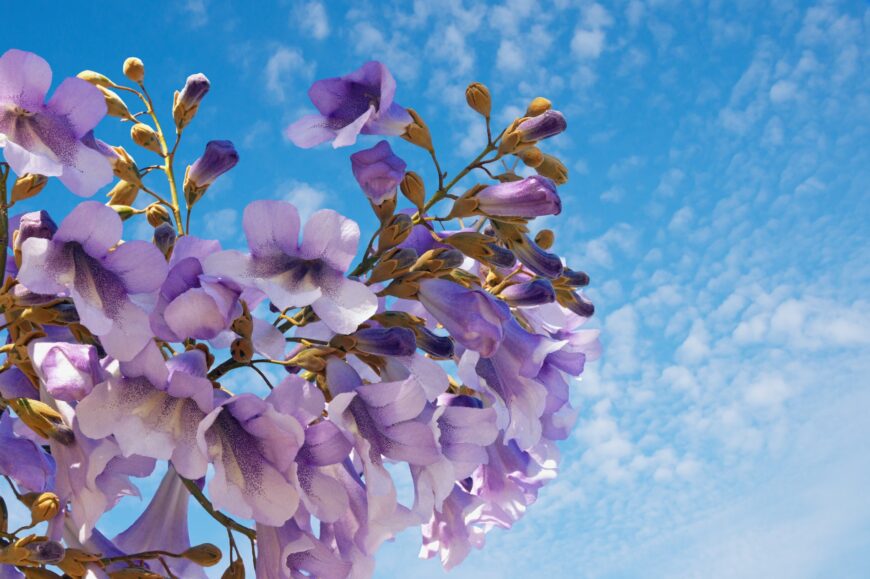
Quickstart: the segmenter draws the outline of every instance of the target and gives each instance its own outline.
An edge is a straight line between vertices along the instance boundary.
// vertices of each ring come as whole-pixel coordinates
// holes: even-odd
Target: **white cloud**
[[[204,224],[206,234],[211,237],[226,240],[233,239],[237,234],[239,230],[239,216],[237,210],[230,208],[226,208],[217,210],[210,211],[202,215],[201,219]]]
[[[600,29],[578,29],[575,32],[571,42],[571,48],[573,53],[578,57],[582,59],[597,59],[604,49],[605,37],[605,32]]]
[[[284,101],[289,83],[299,77],[307,78],[313,74],[314,66],[306,62],[300,50],[284,46],[279,46],[271,54],[265,67],[266,87],[272,97],[279,101]]]
[[[322,208],[327,198],[326,192],[308,183],[291,180],[280,185],[276,190],[277,195],[284,200],[289,202],[295,205],[300,215],[301,220],[304,222],[316,211]]]
[[[501,70],[508,72],[518,72],[524,69],[525,64],[524,53],[516,43],[511,40],[503,39],[499,46],[497,54],[497,67]]]
[[[770,100],[775,104],[786,102],[795,98],[797,91],[797,87],[795,83],[787,80],[778,80],[770,89]]]
[[[291,17],[291,24],[298,28],[303,34],[317,40],[322,40],[326,38],[330,35],[330,25],[327,11],[323,3],[319,1],[312,1],[303,3],[297,6]]]

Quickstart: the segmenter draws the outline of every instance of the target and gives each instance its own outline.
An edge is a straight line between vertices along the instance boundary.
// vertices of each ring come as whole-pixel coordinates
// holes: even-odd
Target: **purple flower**
[[[52,397],[68,402],[79,401],[89,394],[97,383],[101,382],[105,377],[105,372],[101,366],[97,350],[95,346],[62,342],[38,342],[31,342],[29,349],[30,357],[42,383]]]
[[[47,62],[35,54],[11,48],[0,57],[0,148],[4,149],[5,160],[19,176],[29,173],[57,177],[75,194],[85,197],[90,196],[112,179],[112,169],[105,157],[82,143],[82,139],[106,114],[106,102],[99,90],[87,82],[77,78],[68,78],[59,85],[51,99],[45,103],[46,94],[51,84],[52,72]]]
[[[495,352],[504,336],[503,326],[510,317],[510,312],[507,306],[483,290],[470,290],[454,282],[438,279],[428,279],[421,282],[418,294],[420,301],[438,322],[442,324],[454,339],[465,347],[478,352],[484,357],[490,356]]]
[[[426,559],[439,555],[443,567],[448,571],[466,559],[472,547],[479,549],[484,546],[486,530],[482,525],[470,524],[466,521],[473,520],[476,512],[485,504],[483,499],[468,493],[461,485],[457,484],[452,487],[451,493],[443,503],[440,511],[434,511],[428,523],[422,525],[423,544],[419,556]]]
[[[304,530],[294,518],[279,527],[272,527],[260,524],[256,525],[258,550],[256,576],[263,579],[289,579],[293,577],[316,577],[324,579],[343,579],[349,576],[352,564],[341,559],[331,545],[318,538],[309,530]]]
[[[184,87],[178,94],[177,103],[188,109],[199,105],[204,97],[208,92],[210,88],[210,83],[207,77],[201,73],[197,73],[187,77]]]
[[[204,188],[209,186],[220,176],[232,169],[239,162],[239,156],[232,142],[227,140],[214,140],[207,143],[204,154],[191,165],[185,179],[198,188]]]
[[[283,525],[296,511],[300,498],[296,478],[296,455],[304,440],[304,431],[295,417],[277,411],[273,405],[252,394],[239,394],[225,401],[198,425],[197,440],[200,449],[214,466],[215,474],[209,483],[208,490],[215,507],[242,518],[251,518],[260,523],[273,526]]]
[[[157,302],[150,315],[150,327],[158,338],[172,342],[180,342],[187,338],[202,340],[211,340],[228,328],[233,319],[242,312],[238,301],[242,290],[231,282],[221,281],[211,276],[203,275],[203,263],[208,256],[221,250],[218,241],[204,240],[190,236],[183,236],[178,240],[169,263],[169,273],[159,291]]]
[[[412,120],[407,111],[393,101],[396,86],[393,77],[382,63],[371,61],[346,76],[321,80],[314,83],[308,93],[311,100],[320,113],[303,117],[289,127],[286,134],[298,147],[309,148],[332,139],[334,148],[355,144],[358,134],[400,135]]]
[[[383,356],[412,356],[416,350],[416,339],[413,331],[409,329],[400,327],[390,328],[367,328],[359,330],[352,335],[356,342],[356,348],[366,353]]]
[[[516,130],[520,133],[522,142],[534,142],[554,136],[564,131],[567,127],[567,123],[564,117],[560,112],[553,110],[549,110],[539,115],[527,119],[518,125]]]
[[[190,494],[174,469],[170,466],[145,510],[131,526],[114,538],[112,542],[125,553],[132,554],[155,550],[182,553],[191,546],[188,530],[188,506]],[[179,577],[205,579],[206,575],[201,567],[186,559],[172,557],[165,560],[174,574]],[[152,571],[159,573],[165,570],[159,562],[149,560],[148,565]]]
[[[278,309],[311,305],[314,311],[333,331],[346,334],[352,332],[377,311],[377,296],[363,283],[345,278],[343,273],[349,266],[356,252],[359,239],[359,228],[356,223],[331,210],[321,210],[314,213],[305,226],[300,245],[299,240],[299,215],[293,204],[277,201],[255,201],[247,206],[244,213],[243,224],[251,254],[246,255],[236,251],[224,251],[209,256],[205,262],[205,271],[209,274],[228,277],[240,283],[251,285],[263,291]]]
[[[100,384],[76,406],[79,427],[84,434],[96,440],[113,436],[125,456],[139,455],[161,460],[171,460],[176,470],[187,478],[199,478],[207,467],[206,458],[198,447],[196,437],[198,425],[213,408],[213,388],[206,376],[206,362],[204,352],[195,349],[183,353],[165,362],[155,344],[151,343],[132,362],[122,363],[119,374]]]
[[[395,198],[398,186],[404,176],[406,164],[403,160],[394,154],[388,142],[383,140],[371,148],[359,151],[351,155],[352,172],[354,176],[366,195],[376,206],[389,199]]]
[[[25,240],[32,238],[51,239],[57,230],[57,226],[46,211],[42,210],[23,214],[18,217],[17,222],[17,226],[15,226],[15,218],[10,220],[10,230],[17,230],[14,240],[10,238],[10,242],[15,251],[20,251]]]
[[[551,283],[545,279],[532,279],[534,280],[519,283],[505,288],[498,296],[511,306],[520,307],[524,307],[535,306],[547,303],[551,303],[555,301],[556,297],[555,291]]]
[[[84,202],[77,206],[64,220],[52,239],[30,238],[22,244],[22,263],[18,281],[35,293],[70,295],[82,322],[93,333],[99,337],[107,353],[120,360],[130,360],[142,349],[152,336],[146,312],[131,299],[132,295],[153,293],[159,288],[166,276],[166,260],[152,244],[142,241],[126,242],[111,250],[121,239],[122,223],[115,210],[96,202]]]
[[[473,198],[479,202],[478,208],[484,213],[493,216],[516,217],[530,218],[547,215],[558,215],[561,211],[561,201],[554,182],[546,177],[538,176],[531,176],[519,181],[500,183],[486,187],[477,193]]]
[[[41,492],[53,487],[55,472],[55,462],[41,447],[31,440],[15,435],[13,431],[14,420],[9,413],[4,413],[0,418],[0,474],[7,476],[14,480],[22,487],[31,492]]]
[[[551,279],[555,279],[561,276],[563,269],[563,265],[558,255],[546,251],[541,248],[525,234],[520,234],[519,238],[509,244],[511,249],[522,264],[535,274]]]
[[[86,436],[79,427],[78,420],[71,406],[61,401],[56,401],[57,409],[73,432],[74,440],[69,444],[62,444],[53,439],[48,441],[57,466],[55,491],[63,504],[70,503],[66,518],[74,529],[79,541],[87,540],[101,516],[116,505],[123,496],[139,496],[139,491],[129,480],[129,476],[144,477],[151,473],[154,467],[154,460],[138,456],[124,457],[119,446],[112,438],[92,439]],[[64,516],[60,515],[53,523],[63,522]]]

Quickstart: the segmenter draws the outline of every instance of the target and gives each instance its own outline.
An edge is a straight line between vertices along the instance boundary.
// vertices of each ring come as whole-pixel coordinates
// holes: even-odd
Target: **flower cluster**
[[[13,49],[0,56],[0,181],[4,278],[0,294],[5,339],[0,387],[0,471],[11,492],[0,496],[0,577],[76,577],[200,577],[223,557],[218,546],[190,543],[186,511],[191,495],[229,534],[227,578],[244,576],[239,539],[250,539],[258,577],[370,577],[379,545],[412,525],[422,528],[422,558],[438,556],[447,569],[461,562],[492,528],[511,528],[557,471],[557,441],[567,438],[576,415],[569,403],[569,384],[598,353],[597,331],[582,328],[594,309],[581,292],[590,280],[551,251],[555,234],[533,226],[535,218],[561,213],[559,186],[568,180],[565,166],[538,145],[566,129],[566,120],[545,98],[534,99],[524,115],[496,134],[490,126],[490,91],[478,82],[468,86],[467,102],[485,121],[488,138],[477,158],[453,175],[442,172],[428,127],[418,113],[395,103],[396,83],[384,65],[372,61],[344,77],[316,81],[308,93],[318,111],[287,128],[289,139],[305,149],[331,140],[334,147],[353,145],[360,134],[394,136],[427,151],[437,171],[430,189],[385,140],[350,155],[350,168],[380,224],[361,253],[358,223],[329,209],[316,212],[303,223],[294,205],[281,201],[253,200],[243,212],[246,247],[242,252],[192,234],[189,216],[211,185],[240,160],[230,141],[211,141],[176,186],[179,140],[207,99],[209,80],[195,73],[175,95],[172,109],[173,135],[164,132],[146,88],[144,63],[133,57],[124,62],[125,85],[90,70],[62,83],[46,103],[52,72],[43,58]],[[88,198],[115,176],[107,203],[83,201],[61,221],[39,210],[8,217],[8,207],[39,194],[50,176]],[[99,520],[125,496],[139,494],[133,480],[156,470],[166,474],[141,516],[115,538],[101,533]],[[92,131],[107,113],[127,125],[140,154],[158,157],[142,169],[126,149],[97,140]],[[144,218],[153,229],[153,241],[124,241],[124,221]],[[17,531],[9,526],[7,503],[20,500],[33,519]],[[399,503],[394,477],[403,468],[414,483],[413,504]],[[131,114],[122,95],[142,102],[144,113]],[[162,173],[168,196],[150,181]]]

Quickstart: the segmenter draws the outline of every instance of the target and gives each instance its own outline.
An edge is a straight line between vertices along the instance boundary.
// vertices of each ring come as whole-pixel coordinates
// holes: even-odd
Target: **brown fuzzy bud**
[[[544,160],[544,155],[541,150],[534,146],[530,146],[519,151],[516,154],[523,162],[527,166],[533,168],[539,167]]]
[[[64,554],[64,558],[56,565],[69,576],[76,578],[86,576],[87,572],[86,564],[94,563],[100,560],[99,556],[88,553],[80,549],[74,548],[67,548]]]
[[[250,338],[253,330],[253,321],[248,317],[240,316],[233,321],[231,327],[232,331],[241,337]]]
[[[137,184],[128,182],[120,179],[116,184],[107,194],[110,205],[133,205],[139,192],[139,187]]]
[[[526,117],[533,117],[538,116],[551,109],[552,105],[551,101],[543,97],[536,97],[530,103],[525,114]]]
[[[249,363],[253,357],[254,353],[254,349],[253,344],[250,338],[242,338],[240,337],[233,341],[230,347],[231,357],[237,362],[243,364]]]
[[[224,572],[221,577],[221,579],[245,579],[245,568],[243,560],[237,559],[232,562]]]
[[[11,203],[13,203],[36,196],[44,188],[48,181],[47,177],[41,175],[28,173],[16,179],[11,194]]]
[[[125,103],[119,95],[113,91],[108,89],[103,86],[98,85],[97,87],[103,94],[107,108],[107,114],[114,117],[135,121]]]
[[[323,371],[326,367],[326,359],[337,350],[331,348],[311,348],[309,347],[302,350],[288,361],[288,365],[297,366],[309,371],[317,373]]]
[[[411,143],[432,152],[433,148],[430,132],[426,124],[415,110],[408,108],[407,111],[412,118],[412,122],[405,127],[405,132],[400,136]]]
[[[403,195],[413,204],[419,209],[422,208],[425,202],[426,193],[424,183],[420,175],[412,171],[407,171],[400,184],[400,189]]]
[[[514,152],[520,143],[521,139],[521,135],[518,131],[511,129],[512,130],[506,131],[499,144],[498,151],[499,157]]]
[[[535,243],[542,249],[547,250],[551,248],[555,240],[555,236],[553,231],[548,229],[543,229],[537,233],[534,239]]]
[[[60,501],[57,495],[51,492],[44,492],[42,493],[29,493],[22,495],[21,500],[31,510],[31,521],[33,525],[52,519],[57,515],[60,510]]]
[[[62,579],[62,576],[47,569],[39,567],[24,567],[22,569],[25,579]]]
[[[117,156],[112,160],[113,172],[115,176],[130,183],[141,185],[141,178],[139,174],[138,168],[134,160],[122,146],[111,147]]]
[[[487,87],[481,83],[477,82],[473,82],[467,86],[465,93],[466,99],[469,106],[484,117],[489,118],[491,113],[491,96]]]
[[[222,557],[222,553],[218,547],[209,543],[199,544],[186,550],[181,556],[203,567],[210,567],[219,563]]]
[[[568,169],[561,161],[552,155],[544,154],[542,163],[535,168],[537,173],[543,176],[551,179],[558,185],[565,184],[568,180]]]
[[[166,223],[170,221],[170,215],[168,210],[162,205],[158,203],[153,203],[146,208],[146,219],[151,226],[156,228],[163,223]]]
[[[9,405],[21,420],[25,424],[37,434],[45,438],[53,438],[61,442],[66,438],[64,431],[69,431],[68,427],[64,424],[62,416],[55,410],[43,402],[27,398],[16,398],[9,401]]]
[[[366,280],[370,283],[375,283],[396,277],[407,271],[416,262],[417,254],[415,250],[411,248],[394,248],[384,253],[380,260],[371,271]]]
[[[144,64],[141,59],[134,57],[128,57],[123,64],[123,73],[128,79],[136,83],[140,83],[144,80],[145,72]]]
[[[397,204],[397,198],[394,196],[385,200],[380,204],[378,205],[370,201],[372,208],[376,215],[382,223],[388,220],[393,214]]]
[[[401,213],[393,216],[382,230],[379,236],[378,249],[381,251],[394,247],[406,239],[410,234],[413,224],[411,217],[406,214]]]
[[[88,70],[84,70],[77,75],[77,77],[99,87],[110,87],[117,86],[107,77],[94,71]]]
[[[143,123],[136,123],[131,128],[131,137],[134,142],[140,146],[158,154],[162,156],[163,152],[158,134],[153,128]]]

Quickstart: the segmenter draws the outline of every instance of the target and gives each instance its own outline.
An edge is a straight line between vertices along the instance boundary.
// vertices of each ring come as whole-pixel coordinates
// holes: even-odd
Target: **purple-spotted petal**
[[[86,201],[77,205],[61,223],[54,237],[54,241],[79,243],[87,254],[93,258],[98,259],[108,254],[109,249],[120,241],[122,235],[123,225],[117,213],[109,207],[100,203],[92,201]]]
[[[52,76],[51,68],[47,62],[36,54],[16,49],[10,49],[0,56],[0,98],[12,100],[23,107],[42,105],[44,99],[51,84]]]
[[[158,290],[166,277],[168,267],[165,259],[158,249],[152,244],[144,241],[128,241],[119,246],[107,256],[103,263],[106,268],[116,274],[123,282],[126,289],[129,293],[149,293]]]
[[[360,229],[356,222],[343,216],[333,210],[325,209],[313,213],[306,223],[303,234],[302,242],[298,255],[307,260],[322,260],[333,268],[342,272],[349,267],[356,253],[360,235]]]
[[[251,253],[255,256],[268,256],[278,254],[295,254],[297,250],[299,229],[299,217],[298,212],[292,204],[279,201],[261,200],[250,203],[245,209],[243,219],[243,226]]]
[[[106,114],[107,108],[103,95],[97,88],[88,82],[75,77],[65,79],[57,88],[46,107],[56,114],[64,116],[69,123],[75,137],[80,139],[95,127]]]

